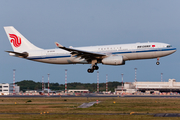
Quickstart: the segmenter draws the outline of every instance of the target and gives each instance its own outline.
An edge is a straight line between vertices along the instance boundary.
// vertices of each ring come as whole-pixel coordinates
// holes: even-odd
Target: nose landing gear
[[[156,65],[159,65],[160,64],[159,59],[158,57],[157,60]]]

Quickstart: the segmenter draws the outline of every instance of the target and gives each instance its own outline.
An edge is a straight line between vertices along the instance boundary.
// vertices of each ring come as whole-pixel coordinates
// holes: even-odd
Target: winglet
[[[60,47],[64,47],[62,45],[57,42],[55,42],[55,44],[56,46],[62,48]]]

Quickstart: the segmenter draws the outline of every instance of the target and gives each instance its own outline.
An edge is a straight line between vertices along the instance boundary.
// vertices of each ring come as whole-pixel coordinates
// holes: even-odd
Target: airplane
[[[57,64],[91,64],[91,68],[90,68],[86,71],[93,74],[94,70],[98,70],[100,68],[96,65],[100,63],[101,63],[105,65],[124,65],[126,61],[131,60],[146,59],[150,59],[157,58],[157,60],[156,64],[159,65],[160,63],[158,58],[163,57],[171,54],[175,52],[176,52],[176,48],[174,48],[169,44],[157,42],[136,43],[130,44],[124,44],[108,45],[98,46],[76,47],[71,47],[73,46],[67,47],[63,46],[57,42],[55,42],[55,44],[59,49],[44,49],[37,47],[30,42],[20,33],[12,26],[6,26],[4,28],[9,40],[11,45],[12,45],[13,51],[5,51],[7,52],[12,56],[23,58],[30,60],[46,63]]]

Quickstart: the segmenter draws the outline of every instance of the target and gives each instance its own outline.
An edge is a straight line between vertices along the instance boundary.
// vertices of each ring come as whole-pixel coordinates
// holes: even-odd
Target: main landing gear
[[[95,71],[93,70],[98,70],[100,68],[96,65],[98,64],[96,64],[91,67],[93,68],[90,68],[86,71],[89,73],[93,73]]]
[[[157,60],[156,65],[159,65],[160,64],[159,59],[158,57]]]

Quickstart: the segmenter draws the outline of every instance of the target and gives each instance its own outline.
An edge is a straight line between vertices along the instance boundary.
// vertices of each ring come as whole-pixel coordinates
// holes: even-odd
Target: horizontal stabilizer
[[[27,58],[29,54],[26,52],[21,53],[12,51],[6,51],[4,52],[12,53],[16,56],[20,57]]]

